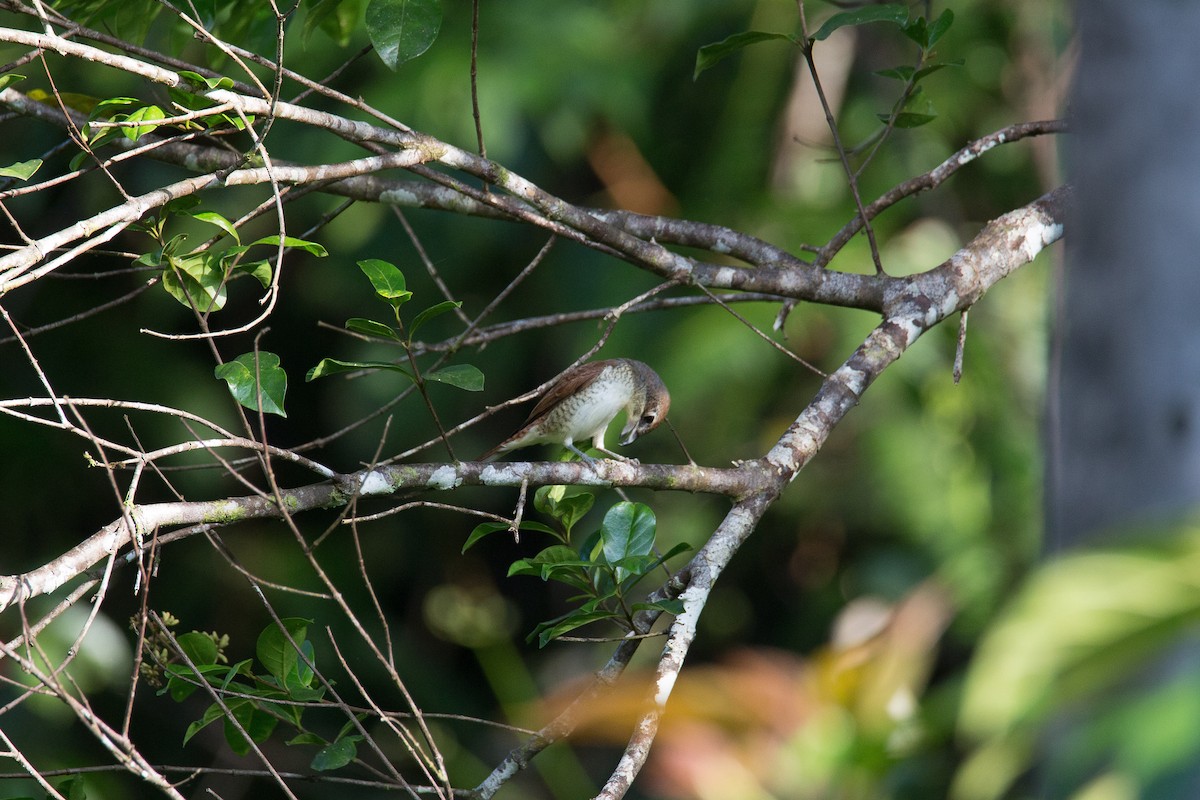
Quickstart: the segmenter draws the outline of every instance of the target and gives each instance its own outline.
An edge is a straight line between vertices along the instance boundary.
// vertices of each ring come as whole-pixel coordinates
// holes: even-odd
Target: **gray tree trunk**
[[[1066,268],[1052,374],[1048,420],[1047,523],[1049,548],[1054,551],[1104,542],[1109,532],[1149,530],[1200,505],[1200,123],[1200,3],[1175,0],[1077,0],[1076,13],[1082,48],[1069,115],[1073,132],[1067,143],[1069,178],[1075,189],[1076,215],[1067,235]],[[1064,720],[1049,743],[1049,762],[1041,781],[1045,797],[1067,797],[1097,764],[1071,763],[1091,713],[1081,709],[1078,720]],[[1148,691],[1180,675],[1200,673],[1200,650],[1193,639],[1182,642],[1148,668],[1126,689]],[[1146,796],[1166,800],[1200,797],[1200,766],[1159,776]]]
[[[1081,0],[1076,5],[1082,51],[1069,115],[1073,132],[1067,145],[1070,180],[1075,187],[1076,217],[1066,241],[1067,263],[1060,329],[1058,383],[1049,418],[1048,527],[1053,550],[1091,541],[1104,530],[1178,513],[1200,502],[1200,134],[1200,3],[1171,0]]]

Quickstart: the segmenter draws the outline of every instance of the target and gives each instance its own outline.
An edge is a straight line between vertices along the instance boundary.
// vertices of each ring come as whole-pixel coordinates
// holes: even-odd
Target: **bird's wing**
[[[581,390],[596,379],[604,369],[614,363],[613,360],[601,360],[586,363],[567,370],[540,398],[527,419],[526,424],[535,420],[545,415],[565,398]]]

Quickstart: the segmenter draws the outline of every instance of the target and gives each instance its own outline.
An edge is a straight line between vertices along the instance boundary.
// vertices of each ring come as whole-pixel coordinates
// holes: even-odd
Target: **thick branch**
[[[568,484],[607,487],[637,487],[741,496],[760,491],[755,470],[686,466],[642,465],[601,459],[594,467],[578,462],[538,462],[431,464],[402,464],[360,471],[339,479],[286,490],[281,494],[289,514],[344,505],[356,497],[385,496],[402,489],[449,490],[462,486],[514,487]],[[15,602],[52,592],[124,546],[160,528],[186,525],[228,523],[254,519],[277,519],[285,516],[269,496],[245,496],[212,501],[158,503],[134,506],[128,512],[53,561],[21,575],[0,577],[0,610]],[[131,519],[137,531],[131,531],[125,520]]]

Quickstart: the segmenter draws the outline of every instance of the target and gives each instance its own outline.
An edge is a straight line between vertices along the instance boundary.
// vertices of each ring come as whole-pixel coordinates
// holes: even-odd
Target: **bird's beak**
[[[619,442],[622,446],[626,446],[632,443],[638,438],[637,423],[637,417],[635,417],[632,422],[626,425],[622,431]]]

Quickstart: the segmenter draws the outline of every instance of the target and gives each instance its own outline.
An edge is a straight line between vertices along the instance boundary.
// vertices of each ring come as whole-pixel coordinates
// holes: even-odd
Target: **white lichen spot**
[[[448,465],[444,465],[435,470],[428,480],[427,485],[432,488],[442,490],[449,490],[459,485],[461,481],[456,469]]]
[[[656,684],[656,689],[654,700],[656,706],[661,707],[665,706],[672,692],[678,674],[676,670],[671,670],[660,676]]]
[[[506,485],[510,482],[507,467],[500,465],[488,465],[480,472],[480,480],[485,485]]]
[[[717,286],[732,286],[735,276],[741,271],[728,267],[720,267],[717,272],[713,284]]]
[[[1048,245],[1057,241],[1063,236],[1064,230],[1063,224],[1059,223],[1054,223],[1042,226],[1042,240],[1044,245]]]
[[[387,204],[403,206],[413,206],[418,204],[419,199],[416,194],[410,191],[402,189],[393,189],[380,192],[380,202]]]
[[[389,494],[393,489],[383,474],[377,471],[372,471],[364,477],[359,493],[363,495]]]

